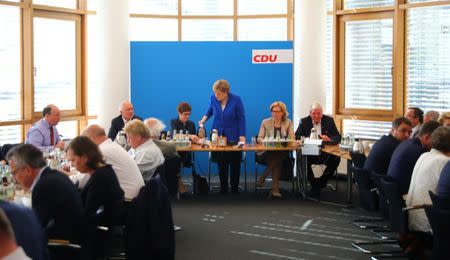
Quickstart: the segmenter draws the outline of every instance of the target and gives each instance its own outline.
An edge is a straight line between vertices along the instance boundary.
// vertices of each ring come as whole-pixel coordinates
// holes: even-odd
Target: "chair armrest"
[[[66,247],[78,249],[81,249],[81,247],[80,245],[71,243],[69,240],[55,239],[48,239],[48,241],[47,246],[56,247]]]
[[[427,206],[432,206],[429,204],[420,204],[418,205],[414,205],[407,207],[403,208],[402,210],[403,212],[411,210],[423,209]]]

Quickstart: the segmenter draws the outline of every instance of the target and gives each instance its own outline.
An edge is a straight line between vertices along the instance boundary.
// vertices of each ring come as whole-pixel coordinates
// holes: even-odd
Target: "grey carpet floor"
[[[267,191],[250,192],[233,195],[222,195],[215,193],[205,196],[184,198],[173,203],[173,212],[175,225],[181,226],[182,230],[176,232],[176,259],[293,259],[370,259],[370,255],[363,254],[352,247],[351,242],[356,241],[364,241],[378,239],[368,231],[360,229],[352,225],[347,221],[358,216],[370,214],[359,209],[326,204],[320,202],[300,199],[297,195],[286,192],[281,200],[268,200]],[[329,189],[322,192],[321,200],[340,203],[345,201],[345,184],[341,183],[342,187],[338,193]]]

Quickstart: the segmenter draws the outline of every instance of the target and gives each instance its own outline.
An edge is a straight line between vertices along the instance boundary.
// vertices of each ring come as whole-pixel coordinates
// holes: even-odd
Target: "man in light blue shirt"
[[[34,124],[33,125],[28,132],[26,138],[25,143],[34,145],[43,151],[46,150],[51,150],[57,148],[64,149],[64,142],[60,139],[58,131],[56,127],[60,120],[60,112],[59,108],[51,104],[46,106],[43,110],[43,118]]]

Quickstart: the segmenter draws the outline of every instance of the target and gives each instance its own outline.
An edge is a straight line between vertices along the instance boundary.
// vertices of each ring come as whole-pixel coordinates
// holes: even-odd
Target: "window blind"
[[[438,7],[420,8],[409,9],[407,13],[407,106],[416,106],[426,111],[429,110],[446,111],[450,111],[450,15],[450,6],[436,6]]]
[[[344,9],[364,8],[371,7],[391,6],[394,5],[394,0],[344,0]]]
[[[364,139],[377,140],[384,135],[388,134],[391,128],[392,124],[391,122],[372,121],[362,120],[343,120],[343,135],[350,134],[354,134],[355,137]]]
[[[387,109],[388,110],[392,108],[392,77],[391,73],[392,63],[392,29],[393,23],[392,19],[378,19],[372,20],[352,21],[346,22],[345,47],[345,108]]]

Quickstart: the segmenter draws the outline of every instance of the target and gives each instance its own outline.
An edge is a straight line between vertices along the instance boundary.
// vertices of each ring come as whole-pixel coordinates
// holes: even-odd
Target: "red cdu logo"
[[[284,63],[293,63],[293,50],[291,49],[281,49],[277,50],[273,49],[274,50],[252,50],[252,63],[255,64],[263,64]]]
[[[255,55],[253,58],[253,62],[256,63],[263,63],[272,62],[272,63],[277,61],[277,59],[278,55]]]

